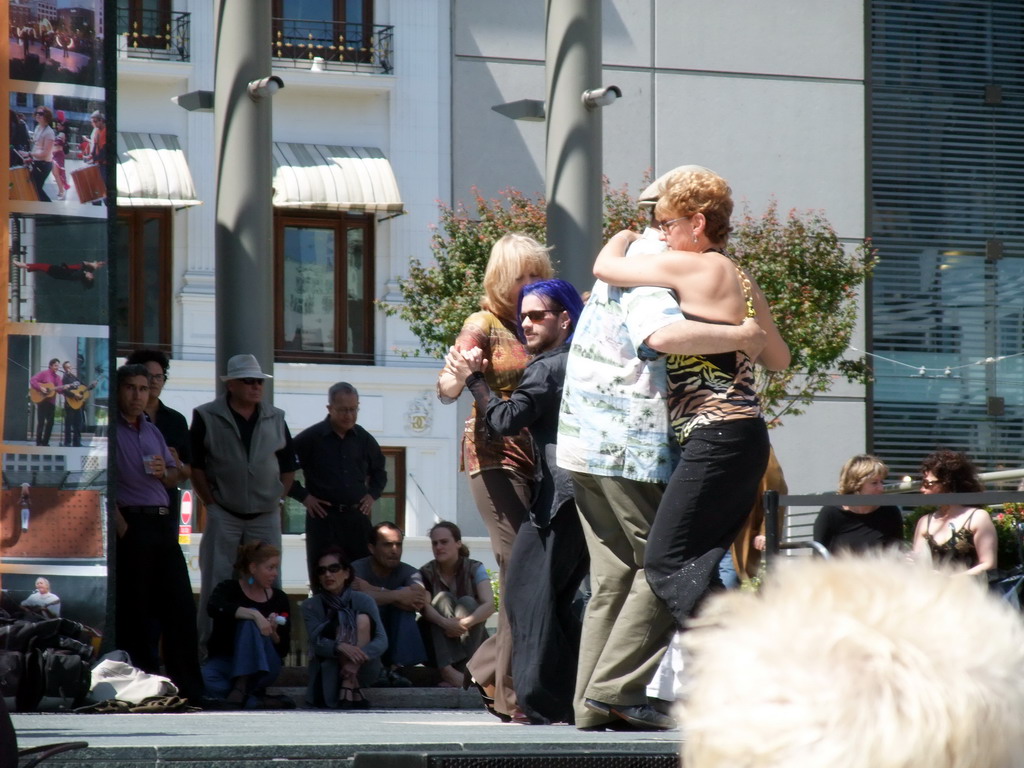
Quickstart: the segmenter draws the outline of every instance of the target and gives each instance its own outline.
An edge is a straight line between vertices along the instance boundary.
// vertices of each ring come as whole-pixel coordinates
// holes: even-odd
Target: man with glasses
[[[319,556],[330,547],[340,548],[351,563],[366,556],[374,502],[381,496],[387,482],[384,457],[375,438],[356,422],[359,408],[358,391],[348,382],[337,382],[328,391],[327,418],[306,429],[295,438],[295,449],[305,482],[294,481],[288,495],[303,503],[307,510],[305,529],[307,561],[311,586],[316,586],[315,570]]]
[[[673,622],[669,612],[648,586],[643,567],[647,538],[665,486],[676,464],[678,450],[670,429],[666,404],[667,382],[664,354],[710,354],[743,349],[756,355],[764,343],[764,332],[750,319],[740,326],[716,325],[683,319],[675,296],[668,289],[651,287],[620,289],[597,281],[582,315],[569,353],[558,429],[557,465],[572,474],[576,500],[590,552],[592,594],[584,618],[575,696],[575,721],[578,728],[596,730],[627,728],[646,730],[674,728],[675,722],[649,704],[647,690],[671,637]],[[628,255],[658,252],[666,247],[661,227],[670,228],[678,222],[657,222],[652,216],[651,226],[630,247]],[[671,177],[700,166],[681,166],[660,177],[641,194],[640,206],[653,208]]]
[[[195,409],[190,430],[192,459],[192,481],[195,491],[206,507],[206,522],[200,545],[201,590],[199,612],[200,640],[204,646],[209,637],[210,623],[206,608],[212,590],[220,582],[231,578],[239,544],[251,540],[262,540],[281,550],[281,524],[280,501],[290,488],[297,467],[291,435],[286,424],[284,411],[262,402],[265,380],[272,377],[264,373],[252,354],[240,354],[229,358],[226,374],[221,378],[227,388],[225,394]]]

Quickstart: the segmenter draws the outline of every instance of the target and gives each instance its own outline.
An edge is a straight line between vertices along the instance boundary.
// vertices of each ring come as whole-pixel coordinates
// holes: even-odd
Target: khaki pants
[[[662,496],[663,485],[572,472],[576,493],[576,499],[591,559],[591,597],[584,616],[574,706],[577,727],[583,728],[606,724],[610,719],[583,707],[584,697],[621,706],[641,705],[647,702],[646,686],[651,680],[671,638],[672,618],[665,606],[653,593],[647,583],[643,566],[648,534]]]

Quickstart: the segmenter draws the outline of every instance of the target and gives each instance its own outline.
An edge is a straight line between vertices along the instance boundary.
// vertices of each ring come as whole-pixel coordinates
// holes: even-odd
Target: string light
[[[977,366],[996,365],[1005,360],[1024,357],[1024,352],[995,357],[991,356],[972,362],[954,366],[947,365],[943,367],[932,368],[925,366],[912,364],[869,352],[850,346],[850,350],[874,359],[882,361],[901,367],[913,370],[911,377],[918,378],[959,378],[954,375],[956,371]]]

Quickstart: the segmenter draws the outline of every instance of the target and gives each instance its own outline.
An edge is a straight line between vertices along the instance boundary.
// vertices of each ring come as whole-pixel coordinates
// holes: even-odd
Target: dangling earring
[[[247,582],[250,586],[254,584],[254,576],[250,575],[247,580]]]
[[[693,241],[694,244],[698,243],[698,237],[696,233],[694,233],[692,237]]]

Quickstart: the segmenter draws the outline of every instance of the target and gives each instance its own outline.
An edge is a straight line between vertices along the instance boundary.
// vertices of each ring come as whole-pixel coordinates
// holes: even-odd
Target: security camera
[[[608,106],[612,104],[617,98],[621,98],[622,94],[621,90],[618,86],[612,85],[591,90],[584,91],[582,95],[582,100],[585,106],[589,109]]]
[[[284,84],[280,77],[272,75],[258,80],[250,81],[247,86],[247,91],[250,98],[256,101],[272,96],[279,90],[284,88]]]

